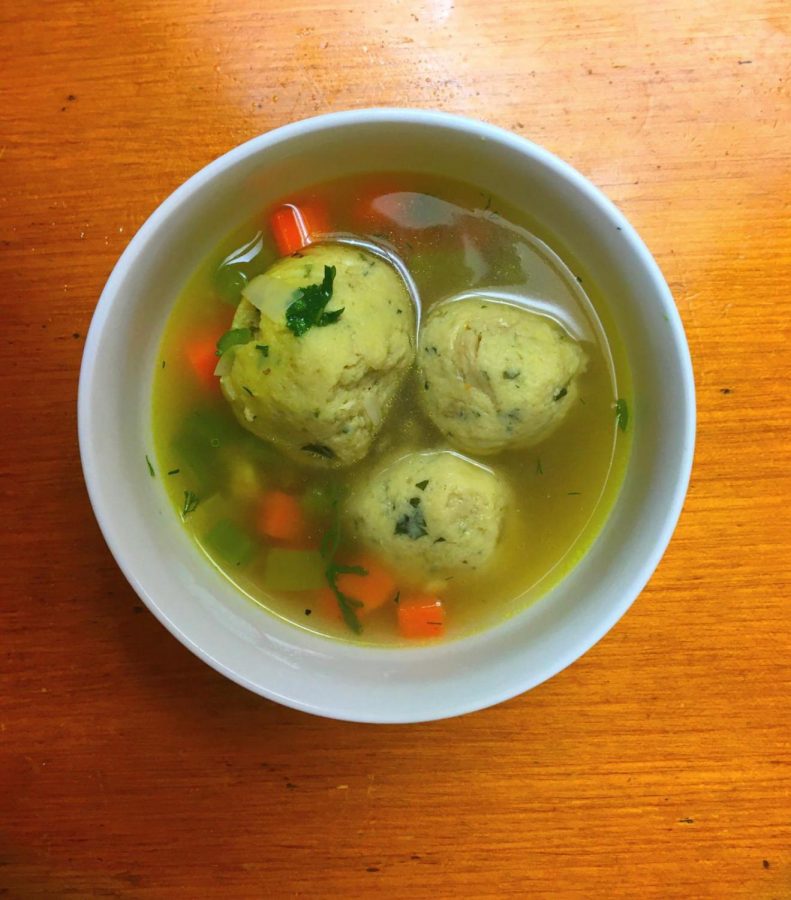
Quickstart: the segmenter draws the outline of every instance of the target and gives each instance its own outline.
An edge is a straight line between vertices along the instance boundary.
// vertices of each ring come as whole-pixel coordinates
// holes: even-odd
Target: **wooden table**
[[[590,2],[293,0],[170,0],[6,2],[1,25],[0,274],[4,358],[0,379],[3,528],[0,574],[0,894],[12,897],[273,897],[791,898],[790,568],[791,353],[789,349],[791,149],[791,16],[786,0],[594,0]],[[236,143],[287,121],[333,109],[399,104],[444,109],[483,118],[531,137],[576,165],[620,205],[652,248],[671,285],[686,326],[696,370],[699,410],[698,450],[689,499],[671,547],[650,585],[622,622],[577,664],[526,696],[462,719],[410,727],[368,727],[321,720],[268,703],[226,681],[180,646],[144,609],[114,564],[92,516],[79,465],[75,423],[77,378],[84,337],[100,290],[123,247],[154,207],[191,173]]]

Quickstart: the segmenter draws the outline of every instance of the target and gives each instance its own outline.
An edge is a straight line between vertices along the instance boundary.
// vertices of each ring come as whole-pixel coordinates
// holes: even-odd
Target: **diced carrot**
[[[192,342],[186,346],[186,356],[192,370],[199,381],[208,389],[216,391],[219,387],[219,380],[213,375],[217,364],[216,347],[216,337],[206,337]]]
[[[359,613],[370,613],[395,597],[397,590],[396,581],[388,570],[372,557],[365,555],[351,561],[350,565],[359,566],[365,569],[368,574],[364,576],[358,574],[346,573],[337,576],[336,583],[340,591],[346,595],[361,601],[364,606],[360,608]]]
[[[394,599],[397,593],[397,585],[393,576],[383,565],[370,555],[363,555],[350,560],[348,564],[361,567],[367,571],[366,575],[347,573],[336,575],[335,582],[337,588],[345,595],[361,602],[362,607],[355,607],[355,611],[358,616],[366,615],[381,607],[385,603]],[[340,618],[341,614],[337,597],[330,588],[322,588],[318,597],[318,605],[329,618]]]
[[[271,229],[279,252],[283,257],[299,251],[312,242],[319,236],[330,231],[325,210],[318,203],[306,202],[299,205],[287,203],[275,210],[270,219]]]
[[[401,598],[398,607],[398,623],[401,636],[410,639],[435,638],[440,637],[444,634],[445,622],[445,612],[442,600],[431,594],[416,594]]]
[[[292,543],[304,540],[308,531],[301,505],[297,497],[278,490],[273,490],[266,493],[262,498],[259,510],[257,523],[259,532],[270,539]]]

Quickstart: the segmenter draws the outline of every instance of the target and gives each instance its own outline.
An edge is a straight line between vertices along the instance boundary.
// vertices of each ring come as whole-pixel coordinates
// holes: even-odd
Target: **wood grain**
[[[597,0],[573,2],[441,0],[368,2],[317,0],[140,0],[134,3],[64,0],[0,5],[0,273],[4,359],[0,376],[2,529],[0,699],[0,891],[10,897],[282,897],[791,898],[790,574],[791,358],[789,347],[791,148],[791,17],[786,0]],[[152,209],[189,174],[241,140],[291,120],[327,110],[389,104],[439,108],[481,117],[529,136],[575,164],[622,207],[652,249],[669,280],[687,328],[698,380],[699,438],[691,491],[676,537],[650,585],[621,624],[577,664],[526,696],[468,718],[411,727],[366,727],[320,720],[267,703],[224,680],[177,644],[143,608],[114,565],[95,524],[83,485],[76,442],[75,398],[83,339],[99,292],[117,256]]]

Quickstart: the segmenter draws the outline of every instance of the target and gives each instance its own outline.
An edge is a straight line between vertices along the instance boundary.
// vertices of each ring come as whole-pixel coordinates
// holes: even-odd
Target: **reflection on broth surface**
[[[504,620],[541,596],[571,568],[591,544],[615,498],[628,454],[630,434],[618,428],[616,409],[625,410],[629,374],[603,298],[549,246],[552,237],[502,202],[465,185],[422,175],[391,174],[344,179],[295,196],[234,232],[198,270],[177,301],[166,327],[152,395],[157,470],[185,527],[216,566],[253,600],[297,626],[330,636],[383,645],[463,636]]]

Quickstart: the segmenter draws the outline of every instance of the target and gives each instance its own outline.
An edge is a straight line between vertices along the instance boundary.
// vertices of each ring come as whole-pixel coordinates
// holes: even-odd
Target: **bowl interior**
[[[330,115],[285,127],[240,146],[201,171],[166,200],[134,238],[112,273],[98,306],[86,345],[79,396],[80,443],[87,483],[102,530],[125,575],[158,618],[203,660],[254,691],[297,708],[351,720],[390,722],[417,721],[472,711],[533,687],[580,656],[616,622],[642,588],[661,557],[681,509],[691,463],[694,429],[694,395],[689,357],[681,325],[669,291],[647,250],[622,215],[576,172],[530,142],[483,124],[439,114],[384,110]],[[625,345],[631,370],[633,449],[624,484],[609,519],[588,554],[556,588],[517,617],[478,636],[430,648],[408,649],[360,648],[311,635],[268,615],[238,593],[202,556],[178,523],[158,479],[149,478],[144,454],[152,455],[150,394],[157,349],[168,314],[187,278],[224,235],[279,197],[319,181],[360,171],[419,170],[464,180],[531,212],[614,301],[609,311]]]

